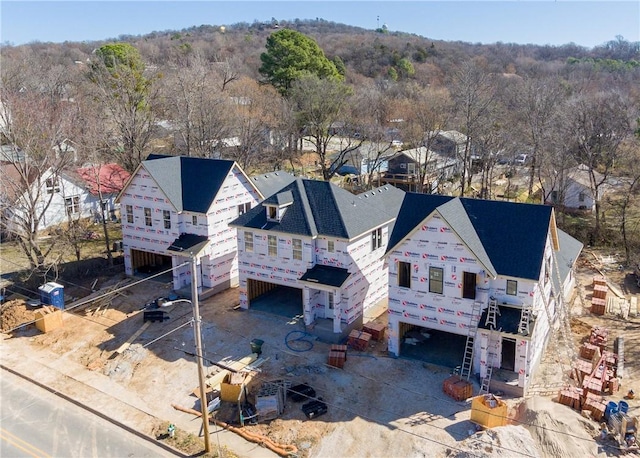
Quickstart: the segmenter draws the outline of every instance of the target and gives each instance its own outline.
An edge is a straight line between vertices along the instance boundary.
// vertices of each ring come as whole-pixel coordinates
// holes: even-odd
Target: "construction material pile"
[[[30,308],[24,300],[18,299],[9,301],[3,304],[0,309],[0,330],[3,332],[8,332],[25,323],[29,323],[35,321],[35,313]]]

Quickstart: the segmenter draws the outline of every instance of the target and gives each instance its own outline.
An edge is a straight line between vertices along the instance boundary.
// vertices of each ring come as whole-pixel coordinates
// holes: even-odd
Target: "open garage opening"
[[[247,294],[250,309],[260,311],[290,318],[301,316],[303,315],[302,294],[302,289],[284,286],[272,283],[252,279],[248,279],[247,284]]]
[[[172,267],[172,257],[159,254],[133,249],[131,251],[131,262],[134,275],[139,276],[145,276],[169,270],[167,274],[169,280],[173,279],[171,271]]]
[[[466,342],[466,336],[455,334],[420,326],[404,323],[400,323],[400,356],[454,369],[462,363]]]

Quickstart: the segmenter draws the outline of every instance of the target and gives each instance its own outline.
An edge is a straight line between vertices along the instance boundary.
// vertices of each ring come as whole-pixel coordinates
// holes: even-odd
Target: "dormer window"
[[[262,204],[266,207],[267,217],[267,221],[274,221],[278,222],[281,221],[286,211],[287,207],[293,203],[293,196],[290,190],[276,194],[276,203],[268,203]]]

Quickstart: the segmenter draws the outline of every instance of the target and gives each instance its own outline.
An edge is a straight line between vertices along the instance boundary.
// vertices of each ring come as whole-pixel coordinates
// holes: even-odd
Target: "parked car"
[[[520,154],[515,158],[514,163],[516,165],[525,166],[528,162],[528,155],[526,154]]]

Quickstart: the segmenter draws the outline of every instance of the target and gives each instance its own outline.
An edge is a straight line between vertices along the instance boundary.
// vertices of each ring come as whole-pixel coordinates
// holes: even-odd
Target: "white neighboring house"
[[[20,220],[38,218],[38,231],[73,220],[88,218],[93,218],[97,220],[101,217],[100,202],[105,206],[106,212],[110,218],[116,215],[115,197],[129,177],[129,173],[116,164],[93,166],[57,173],[51,167],[39,176],[30,176],[27,185],[13,164],[5,163],[2,167],[2,189],[3,215],[9,232],[14,232],[30,225]],[[34,222],[30,222],[31,227],[35,226]]]
[[[205,297],[238,284],[238,267],[236,229],[228,226],[229,222],[253,208],[262,198],[262,194],[235,161],[175,156],[152,155],[140,164],[116,200],[121,204],[121,212],[125,271],[127,275],[144,274],[172,270],[174,290],[185,290],[184,295],[189,295],[193,274],[190,260],[196,258],[199,297]]]
[[[568,170],[563,178],[557,181],[552,188],[546,201],[547,204],[558,205],[567,210],[595,211],[596,200],[600,201],[604,196],[610,187],[602,175],[595,170],[594,175],[598,184],[605,181],[598,189],[599,196],[594,196],[591,189],[589,171],[586,165],[582,164]]]

